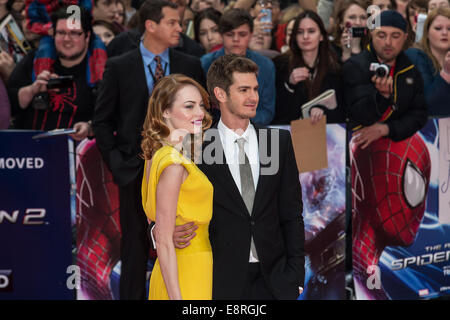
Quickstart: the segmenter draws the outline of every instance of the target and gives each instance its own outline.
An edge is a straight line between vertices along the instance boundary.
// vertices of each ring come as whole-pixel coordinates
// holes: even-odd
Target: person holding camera
[[[333,38],[332,47],[335,51],[338,57],[338,61],[342,64],[351,57],[360,53],[364,50],[365,44],[367,44],[366,26],[367,22],[367,3],[360,0],[344,0],[336,4],[334,17],[335,25],[333,33]]]
[[[396,11],[385,11],[380,14],[380,26],[371,31],[372,40],[370,46],[361,54],[351,58],[343,65],[343,75],[345,91],[345,96],[351,128],[355,131],[353,141],[357,147],[366,148],[374,141],[382,137],[386,137],[394,141],[401,141],[411,136],[425,125],[427,118],[427,109],[424,96],[424,87],[422,78],[418,70],[410,61],[402,50],[404,43],[407,38],[405,19]]]
[[[10,76],[9,91],[13,114],[17,118],[14,127],[18,129],[49,130],[64,128],[74,128],[77,132],[71,135],[77,141],[93,135],[90,122],[93,116],[95,104],[95,92],[98,81],[102,78],[106,57],[106,50],[100,39],[93,34],[91,24],[92,18],[90,12],[85,9],[81,8],[80,20],[72,20],[70,12],[68,13],[66,8],[62,8],[52,15],[52,23],[54,36],[45,38],[45,45],[36,51],[31,52],[21,60]]]

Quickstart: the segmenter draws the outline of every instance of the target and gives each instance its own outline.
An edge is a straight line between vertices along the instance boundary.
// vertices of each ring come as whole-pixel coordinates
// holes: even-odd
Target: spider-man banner
[[[327,132],[327,146],[328,168],[299,174],[302,188],[303,214],[305,229],[305,286],[304,291],[299,300],[345,299],[345,226],[346,192],[345,157],[346,130],[344,126],[336,124],[328,124],[326,128]],[[290,126],[276,126],[276,127],[290,130]]]
[[[80,290],[78,290],[78,299],[108,300],[118,298],[118,290],[120,274],[120,263],[114,271],[114,267],[119,263],[120,255],[120,243],[121,235],[119,219],[119,200],[118,187],[114,183],[111,173],[102,159],[94,140],[85,140],[77,146],[77,216],[76,220],[77,238],[77,264],[80,268],[81,275]]]
[[[429,120],[426,126],[412,137],[396,143],[389,139],[379,139],[363,150],[350,143],[352,179],[353,257],[353,269],[357,299],[408,299],[433,298],[450,293],[450,225],[440,223],[440,215],[446,215],[448,208],[439,207],[439,188],[443,183],[438,176],[448,177],[449,165],[439,161],[440,152],[446,151],[448,146],[439,145],[439,129],[438,120]]]
[[[71,244],[72,237],[70,221],[71,217],[68,136],[61,136],[38,140],[31,139],[39,132],[31,131],[0,131],[0,138],[0,300],[13,299],[73,299],[75,295],[66,283],[69,277],[67,270],[72,265]]]
[[[345,128],[339,125],[327,125],[328,160],[329,168],[301,174],[300,179],[302,186],[306,240],[305,247],[307,257],[306,264],[305,292],[298,299],[345,299],[344,284],[345,214]],[[77,149],[77,260],[81,273],[81,287],[78,293],[78,299],[117,299],[120,273],[120,234],[118,192],[117,186],[113,183],[111,174],[103,162],[94,140],[84,140]]]

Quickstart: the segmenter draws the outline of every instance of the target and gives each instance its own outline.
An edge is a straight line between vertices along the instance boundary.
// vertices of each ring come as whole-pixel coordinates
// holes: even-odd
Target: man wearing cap
[[[345,95],[348,114],[351,128],[355,131],[353,141],[357,147],[366,148],[374,141],[382,137],[386,137],[396,141],[401,141],[411,136],[425,125],[427,118],[427,112],[423,89],[423,81],[418,70],[409,60],[402,49],[407,37],[405,20],[398,12],[389,10],[381,13],[379,18],[380,26],[371,31],[372,41],[361,54],[353,57],[346,62],[343,68],[343,76],[345,84]],[[385,65],[386,75],[382,77],[374,71],[380,67],[375,64]]]

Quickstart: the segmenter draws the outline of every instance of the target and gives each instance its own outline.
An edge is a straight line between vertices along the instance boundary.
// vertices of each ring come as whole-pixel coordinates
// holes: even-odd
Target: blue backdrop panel
[[[29,131],[2,131],[0,135],[0,299],[73,299],[74,291],[68,289],[66,283],[69,276],[65,271],[72,264],[71,247],[69,155],[67,135],[38,140],[31,139],[37,132]]]

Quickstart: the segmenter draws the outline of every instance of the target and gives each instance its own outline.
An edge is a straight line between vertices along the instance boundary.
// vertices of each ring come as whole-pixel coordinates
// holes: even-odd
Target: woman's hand
[[[450,51],[447,51],[447,52],[444,59],[443,66],[443,67],[440,73],[442,78],[448,83],[450,83]]]
[[[313,125],[319,122],[322,118],[324,114],[324,111],[320,108],[316,107],[312,107],[310,111],[310,116],[311,122]]]
[[[303,81],[309,78],[310,77],[310,73],[308,69],[305,67],[294,68],[289,78],[289,83],[293,85],[296,85],[298,82]]]
[[[341,36],[341,40],[340,41],[343,52],[344,53],[352,54],[351,53],[351,42],[352,38],[351,33],[351,28],[345,28]]]

